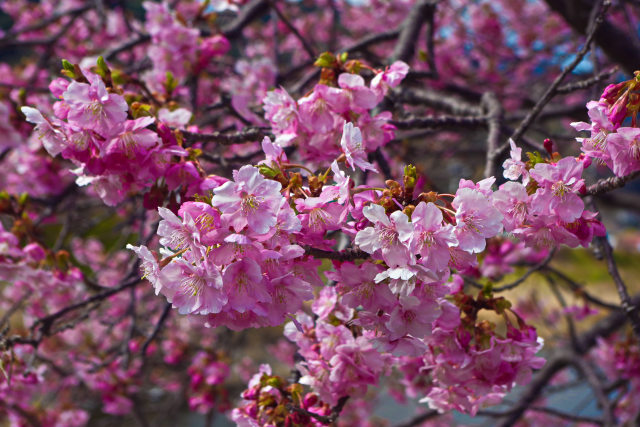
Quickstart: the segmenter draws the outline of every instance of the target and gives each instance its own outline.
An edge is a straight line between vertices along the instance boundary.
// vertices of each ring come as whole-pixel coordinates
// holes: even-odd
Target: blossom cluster
[[[593,214],[585,210],[580,194],[584,187],[582,158],[563,157],[554,152],[531,154],[529,162],[522,162],[521,149],[511,142],[511,158],[504,163],[505,177],[512,180],[493,190],[493,176],[477,183],[462,179],[455,194],[421,193],[417,190],[416,168],[406,166],[402,183],[387,180],[385,189],[357,185],[339,166],[376,171],[361,148],[366,137],[351,121],[342,124],[341,151],[335,153],[328,171],[315,175],[307,167],[291,163],[281,146],[267,138],[262,142],[265,159],[258,167],[245,166],[234,172],[233,181],[218,180],[208,200],[182,203],[177,216],[167,208],[158,208],[162,219],[158,229],[163,259],[144,246],[130,246],[142,259],[146,278],[183,314],[206,315],[209,326],[225,325],[233,329],[279,324],[303,308],[303,302],[314,298],[313,287],[323,283],[309,272],[314,261],[306,247],[327,251],[334,243],[327,234],[339,230],[351,237],[354,245],[371,258],[359,264],[339,261],[324,275],[336,284],[316,292],[313,308],[317,320],[299,312],[285,334],[300,347],[302,380],[326,402],[334,406],[343,397],[364,395],[368,385],[376,384],[390,358],[419,358],[419,372],[431,374],[431,385],[423,391],[430,406],[444,410],[456,409],[474,414],[480,407],[499,402],[515,383],[524,384],[543,361],[535,356],[541,345],[534,330],[519,318],[515,326],[508,321],[506,334],[500,335],[470,314],[487,307],[505,316],[507,308],[497,299],[471,299],[460,292],[459,279],[451,280],[452,272],[478,272],[477,255],[487,249],[487,241],[507,232],[520,239],[519,248],[536,248],[529,256],[539,260],[551,247],[587,245],[604,230]],[[285,129],[303,113],[278,111],[271,119],[275,128]],[[305,178],[290,169],[304,169],[310,174]],[[453,294],[458,298],[457,306],[446,299]],[[297,145],[304,153],[302,140]]]
[[[640,170],[640,130],[637,126],[637,113],[640,100],[638,93],[638,85],[640,81],[640,74],[636,73],[635,78],[615,84],[610,84],[605,88],[598,101],[590,101],[587,105],[590,123],[580,122],[571,123],[577,131],[589,131],[591,135],[587,138],[578,138],[582,150],[589,159],[595,159],[598,163],[607,165],[617,177],[622,177]]]
[[[53,95],[60,100],[54,104],[55,117],[50,117],[31,107],[21,107],[28,121],[36,125],[35,134],[49,154],[71,160],[78,167],[73,172],[77,177],[76,182],[80,185],[90,184],[106,204],[114,205],[122,201],[130,191],[151,187],[159,178],[164,178],[169,185],[176,182],[172,177],[192,165],[183,162],[168,168],[174,158],[187,156],[188,152],[178,145],[176,138],[167,125],[146,114],[133,120],[129,106],[124,96],[111,88],[107,89],[102,77],[86,70],[72,82],[62,78],[54,80],[50,86]],[[160,110],[160,117],[167,117],[169,110]],[[180,118],[177,124],[186,125],[184,118]],[[158,131],[150,129],[153,124]],[[190,114],[186,115],[187,122]]]
[[[0,30],[0,47],[28,46],[43,60],[0,65],[0,187],[0,310],[0,389],[0,417],[7,415],[12,425],[70,426],[92,424],[98,412],[123,417],[135,412],[144,423],[143,403],[156,402],[172,394],[201,415],[226,411],[239,426],[327,425],[372,425],[374,386],[398,399],[417,398],[439,412],[455,410],[473,415],[502,399],[545,363],[539,355],[543,343],[529,318],[497,294],[498,282],[524,265],[543,273],[556,246],[585,247],[606,231],[594,212],[585,209],[585,172],[594,158],[622,177],[640,170],[640,137],[636,121],[640,77],[607,87],[599,100],[587,104],[591,123],[574,123],[575,129],[592,133],[582,140],[582,156],[561,156],[547,139],[544,152],[523,153],[513,140],[502,178],[487,177],[479,182],[454,177],[446,191],[435,177],[439,172],[402,165],[401,152],[416,139],[442,147],[445,156],[463,146],[466,135],[428,131],[397,133],[396,125],[410,127],[416,114],[452,113],[461,122],[488,123],[480,91],[495,93],[506,112],[503,123],[517,117],[531,100],[521,89],[535,80],[544,85],[561,66],[557,57],[575,48],[570,28],[542,2],[436,2],[428,31],[417,31],[413,58],[400,49],[416,7],[429,2],[385,1],[252,2],[241,0],[143,2],[145,21],[138,21],[129,2],[9,1],[1,9],[11,30]],[[638,390],[637,343],[618,339],[616,346],[602,339],[594,356],[608,376],[628,380],[629,391],[616,407],[616,418],[630,422],[640,410],[631,397]],[[264,364],[251,380],[247,373],[256,371],[228,330],[284,325],[285,338],[275,350],[294,371],[286,381]],[[45,59],[63,57],[63,78],[51,78]],[[249,385],[232,411],[236,375]],[[528,23],[543,14],[550,15],[543,32]],[[577,318],[593,312],[585,306],[563,308]],[[125,244],[140,260],[144,282]],[[95,208],[95,195],[113,209]],[[608,17],[614,23],[624,18],[619,12]],[[454,423],[444,416],[435,425]]]
[[[363,77],[356,73],[343,72],[337,77],[335,86],[322,83],[317,84],[311,93],[296,102],[283,88],[276,89],[267,93],[264,99],[265,118],[269,121],[275,135],[275,141],[278,145],[285,146],[295,144],[300,147],[300,159],[313,164],[330,161],[342,152],[346,155],[352,168],[357,159],[362,159],[358,166],[363,169],[376,170],[365,161],[366,154],[372,152],[388,143],[394,136],[394,126],[388,123],[392,113],[384,111],[371,116],[371,111],[380,104],[389,89],[399,85],[408,72],[408,65],[401,61],[396,61],[384,70],[377,72],[368,87]],[[344,125],[352,122],[350,131],[343,132]],[[356,135],[352,129],[359,129]],[[331,61],[340,61],[337,57]],[[353,67],[363,66],[359,63]]]

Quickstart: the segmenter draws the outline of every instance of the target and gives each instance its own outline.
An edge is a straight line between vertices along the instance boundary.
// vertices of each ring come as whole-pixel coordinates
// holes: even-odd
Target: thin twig
[[[560,86],[556,89],[556,93],[559,94],[571,93],[576,91],[581,90],[587,89],[593,86],[610,77],[618,71],[618,67],[613,67],[590,78]]]
[[[231,133],[214,132],[210,133],[196,133],[182,130],[181,132],[184,137],[186,142],[190,145],[196,142],[214,142],[221,145],[229,145],[261,141],[266,136],[270,136],[270,134],[259,128],[252,127],[248,127],[239,132]]]
[[[434,116],[430,115],[424,117],[407,120],[393,120],[388,122],[400,129],[454,129],[463,127],[466,128],[474,128],[487,126],[487,118],[483,116],[452,116],[446,115]]]
[[[343,261],[349,261],[357,259],[365,259],[370,257],[369,254],[359,249],[348,248],[341,251],[329,251],[311,247],[305,247],[305,253],[312,256],[316,258],[320,258],[336,260]]]
[[[566,67],[562,71],[548,88],[529,113],[510,137],[517,143],[529,127],[536,119],[544,107],[555,95],[557,89],[568,74],[581,62],[588,51],[597,30],[604,20],[604,17],[611,4],[610,0],[605,0],[602,5],[591,27],[585,42],[583,46],[570,64]],[[508,150],[509,146],[508,141],[490,155],[497,157]]]
[[[171,303],[166,303],[162,313],[152,332],[142,346],[141,353],[143,357],[146,355],[148,348],[152,342],[157,336],[161,330],[164,324],[168,318],[171,311],[172,305]]]
[[[306,40],[298,30],[282,12],[278,7],[275,0],[269,0],[270,7],[274,10],[278,17],[293,34],[300,42],[307,53],[311,58],[315,58],[317,55],[314,48],[311,46],[310,42]]]
[[[614,426],[614,419],[612,406],[604,390],[604,386],[589,363],[577,354],[574,357],[573,365],[580,370],[587,380],[603,412],[603,420],[604,426],[609,427]]]
[[[551,260],[555,254],[555,248],[550,251],[550,252],[544,260],[532,267],[524,274],[518,279],[510,283],[493,289],[494,292],[500,292],[512,289],[516,287],[523,282],[530,276],[534,273],[546,267]]]
[[[633,303],[627,289],[627,287],[619,273],[613,254],[612,248],[606,237],[596,237],[596,238],[600,245],[606,261],[609,273],[614,282],[621,301],[621,306],[628,317],[631,323],[632,328],[639,340],[640,338],[640,316],[637,304]]]

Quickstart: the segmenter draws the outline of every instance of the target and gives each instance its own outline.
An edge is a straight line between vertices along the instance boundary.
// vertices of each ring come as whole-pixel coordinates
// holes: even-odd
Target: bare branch
[[[494,175],[494,171],[496,167],[497,156],[493,155],[498,145],[502,120],[503,112],[502,106],[495,94],[491,92],[486,92],[482,98],[482,105],[487,118],[488,133],[487,138],[487,152],[484,173],[484,177],[487,178]]]
[[[596,195],[608,192],[617,188],[623,187],[626,183],[634,179],[640,175],[640,171],[637,171],[623,177],[613,177],[602,179],[591,185],[586,189],[586,195]]]
[[[270,7],[274,10],[278,17],[287,27],[292,33],[300,42],[307,53],[311,58],[315,58],[317,55],[314,48],[311,46],[310,42],[306,40],[298,30],[282,12],[278,7],[275,0],[269,0]]]
[[[583,46],[572,61],[555,79],[512,135],[511,138],[517,143],[525,132],[538,116],[544,107],[556,94],[556,90],[565,78],[582,60],[587,53],[597,30],[604,20],[604,17],[611,4],[610,0],[605,0],[602,5],[595,19],[585,42]],[[497,157],[506,151],[510,147],[507,141],[492,155]]]
[[[221,145],[229,145],[246,143],[260,141],[266,136],[270,136],[271,135],[260,128],[252,127],[248,127],[239,132],[231,133],[214,132],[201,134],[182,130],[181,132],[188,144],[186,145],[191,145],[196,142],[214,142]]]
[[[518,279],[511,283],[493,289],[494,292],[500,292],[512,289],[516,287],[523,282],[530,276],[534,273],[546,267],[551,260],[555,254],[556,249],[554,247],[547,256],[544,260],[532,267],[522,276]]]
[[[408,63],[414,55],[417,41],[419,37],[421,29],[424,23],[432,19],[434,13],[437,0],[419,0],[413,7],[403,22],[398,41],[390,58],[390,62],[401,60]]]
[[[560,86],[556,89],[556,93],[559,94],[571,93],[575,91],[587,89],[609,78],[618,71],[618,67],[613,67],[590,78],[576,82],[567,84]]]
[[[152,342],[158,335],[164,324],[168,318],[171,312],[172,304],[170,303],[166,303],[162,313],[152,332],[142,346],[141,353],[143,357],[146,355],[148,348]]]
[[[305,247],[305,253],[312,256],[316,258],[320,258],[336,260],[343,261],[349,261],[357,259],[365,259],[370,257],[369,254],[359,249],[348,248],[341,251],[330,251],[309,247]]]
[[[634,332],[640,340],[640,315],[638,305],[633,303],[629,294],[625,283],[619,273],[613,254],[613,250],[606,237],[595,237],[602,249],[607,265],[608,271],[614,282],[621,301],[621,306],[628,317],[631,323]]]
[[[399,129],[423,129],[427,128],[432,129],[454,129],[463,127],[466,128],[475,128],[487,126],[487,119],[483,116],[452,116],[442,115],[440,116],[428,116],[407,120],[393,120],[389,122]]]
[[[242,34],[242,30],[256,19],[265,14],[269,9],[269,5],[267,0],[252,0],[241,9],[235,19],[221,29],[224,36],[230,39],[237,38]]]

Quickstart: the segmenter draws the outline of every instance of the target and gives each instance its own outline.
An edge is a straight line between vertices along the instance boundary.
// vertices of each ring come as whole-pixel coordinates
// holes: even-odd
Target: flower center
[[[247,215],[254,212],[259,208],[261,200],[254,195],[247,194],[242,197],[241,208],[243,214]]]
[[[480,230],[477,224],[477,219],[475,214],[466,214],[463,219],[463,221],[465,225],[465,229],[475,231],[473,232],[480,233]]]
[[[398,237],[396,231],[393,229],[388,227],[384,227],[380,232],[380,240],[384,248],[388,248],[392,246],[396,243]]]
[[[554,196],[558,197],[563,201],[565,200],[566,194],[567,193],[571,192],[570,187],[569,187],[562,181],[558,181],[552,185],[552,191],[554,195]]]
[[[629,148],[629,152],[630,156],[636,160],[640,160],[640,142],[636,139],[634,139],[631,144]]]
[[[191,274],[181,281],[181,287],[185,294],[190,295],[194,297],[200,294],[202,290],[206,284],[206,282],[204,278],[195,274]]]

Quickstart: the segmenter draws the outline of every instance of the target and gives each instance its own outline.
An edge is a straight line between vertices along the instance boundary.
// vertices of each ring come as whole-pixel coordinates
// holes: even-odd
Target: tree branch
[[[433,18],[435,7],[437,0],[419,0],[413,7],[403,22],[398,41],[390,58],[390,62],[401,60],[408,63],[414,55],[417,41],[418,41],[423,24]]]

